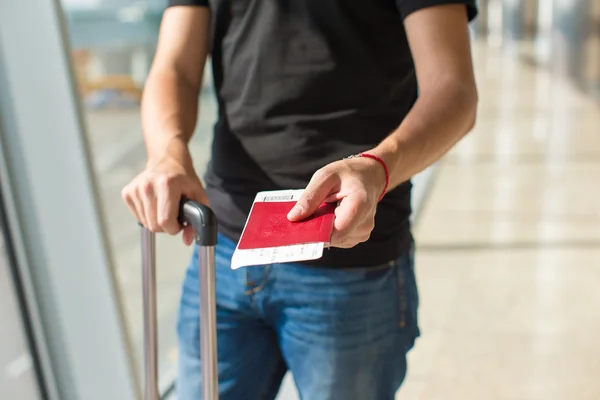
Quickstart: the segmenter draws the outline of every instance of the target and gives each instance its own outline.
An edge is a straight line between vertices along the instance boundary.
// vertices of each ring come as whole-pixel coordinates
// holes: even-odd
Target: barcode
[[[287,201],[293,200],[294,195],[281,195],[279,196],[266,196],[264,199],[265,202]]]

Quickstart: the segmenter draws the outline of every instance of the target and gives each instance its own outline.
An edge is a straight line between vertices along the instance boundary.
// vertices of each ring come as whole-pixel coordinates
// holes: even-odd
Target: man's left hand
[[[374,227],[374,219],[378,201],[385,187],[386,181],[385,170],[379,162],[370,158],[356,157],[335,162],[323,167],[315,173],[298,202],[288,215],[288,219],[292,221],[299,221],[311,216],[323,202],[338,202],[335,212],[334,227],[330,245],[333,247],[350,248],[368,240]]]

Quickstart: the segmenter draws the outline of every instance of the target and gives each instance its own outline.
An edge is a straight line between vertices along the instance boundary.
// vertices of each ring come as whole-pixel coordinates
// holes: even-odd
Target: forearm
[[[477,104],[477,94],[474,84],[464,84],[457,80],[448,79],[430,87],[427,92],[421,94],[413,107],[399,127],[372,151],[382,158],[388,166],[390,178],[388,190],[392,189],[439,160],[448,151],[467,133],[471,130],[474,124]]]
[[[191,163],[187,147],[196,125],[198,110],[198,89],[187,81],[173,69],[163,69],[152,72],[146,85],[141,108],[143,131],[149,165],[155,163],[166,157],[172,157],[182,163]]]

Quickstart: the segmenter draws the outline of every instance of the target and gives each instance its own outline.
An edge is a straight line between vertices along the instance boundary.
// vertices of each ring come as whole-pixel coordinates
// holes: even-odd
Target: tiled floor
[[[518,62],[518,49],[496,49],[476,44],[475,59],[480,95],[480,108],[476,129],[444,159],[416,229],[418,278],[420,286],[422,336],[410,356],[408,377],[396,400],[567,400],[600,400],[600,343],[597,332],[600,324],[600,104],[572,87],[566,80]]]

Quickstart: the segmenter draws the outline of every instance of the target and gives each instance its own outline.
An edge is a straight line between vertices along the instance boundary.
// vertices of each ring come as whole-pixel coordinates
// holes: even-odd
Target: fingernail
[[[294,219],[301,215],[302,211],[302,208],[299,206],[294,206],[294,207],[288,214],[288,219]]]

